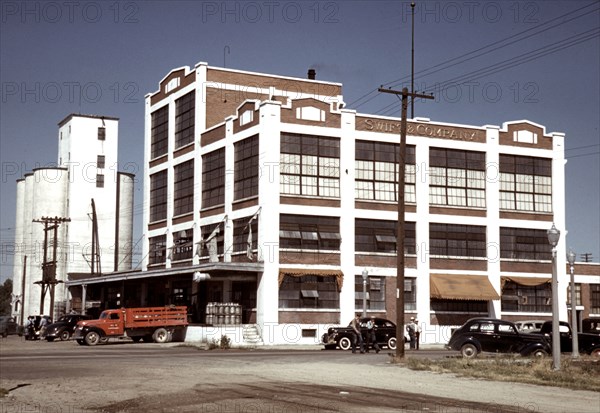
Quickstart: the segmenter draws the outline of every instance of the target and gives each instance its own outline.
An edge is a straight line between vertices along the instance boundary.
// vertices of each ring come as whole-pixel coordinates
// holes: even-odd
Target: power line
[[[586,16],[599,10],[598,8],[555,24],[538,32],[529,35],[501,46],[492,49],[483,53],[480,53],[467,59],[462,59],[468,56],[472,55],[517,37],[534,30],[538,29],[585,9],[598,4],[594,2],[549,20],[536,26],[484,46],[438,64],[429,68],[418,71],[414,75],[419,75],[426,76],[457,65],[492,52],[499,50],[505,47],[527,39],[551,29],[553,29],[576,19]],[[379,95],[376,89],[370,91],[351,102],[348,106],[353,106],[357,108],[369,102]],[[408,75],[403,77],[383,84],[385,85],[394,85],[409,78]],[[373,95],[365,101],[359,104],[357,103],[371,95]],[[453,63],[459,60],[459,62]]]

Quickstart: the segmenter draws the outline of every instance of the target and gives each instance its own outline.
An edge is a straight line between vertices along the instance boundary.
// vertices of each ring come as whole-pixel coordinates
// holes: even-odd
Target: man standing
[[[367,329],[366,336],[366,352],[368,353],[371,346],[375,349],[376,353],[379,353],[380,349],[379,344],[378,346],[375,330],[376,332],[375,318],[373,315],[368,321],[366,325]]]
[[[360,347],[360,353],[364,353],[364,344],[360,327],[360,314],[356,314],[355,318],[351,321],[350,326],[352,330],[353,335],[352,340],[352,353],[356,353],[356,344],[358,340]]]
[[[414,317],[411,317],[410,322],[406,327],[406,330],[409,336],[410,342],[410,349],[415,349],[416,328],[415,319]]]

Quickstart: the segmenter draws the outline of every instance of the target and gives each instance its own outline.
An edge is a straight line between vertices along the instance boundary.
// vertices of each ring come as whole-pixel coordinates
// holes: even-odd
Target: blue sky
[[[204,61],[210,65],[305,78],[308,68],[316,68],[318,79],[343,83],[343,91],[347,107],[366,113],[398,116],[399,110],[396,97],[375,93],[380,84],[398,89],[408,85],[411,65],[411,1],[262,1],[238,2],[216,1],[114,1],[40,2],[2,1],[0,25],[0,153],[2,169],[0,195],[1,282],[12,275],[11,245],[14,239],[16,179],[35,168],[57,162],[57,123],[70,113],[94,114],[120,117],[120,169],[143,174],[144,95],[157,90],[159,81],[172,69]],[[559,228],[564,235],[568,230],[567,245],[579,253],[591,252],[596,263],[600,258],[600,3],[596,1],[549,1],[416,1],[415,14],[415,89],[435,92],[436,100],[415,103],[415,115],[438,121],[476,125],[499,124],[508,121],[526,119],[566,134],[566,200],[567,228]],[[135,191],[135,241],[141,237],[142,188],[138,182]]]

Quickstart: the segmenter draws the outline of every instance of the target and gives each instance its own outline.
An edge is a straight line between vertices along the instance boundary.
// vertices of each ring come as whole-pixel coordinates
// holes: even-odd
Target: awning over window
[[[487,276],[452,274],[431,274],[430,279],[430,294],[431,298],[442,299],[467,300],[481,300],[485,301],[492,300],[499,300],[500,297],[490,282]]]
[[[280,287],[282,283],[285,276],[299,277],[306,276],[332,277],[336,277],[336,282],[340,291],[342,289],[343,281],[343,275],[342,271],[338,270],[313,269],[301,268],[287,269],[280,268],[278,280]]]
[[[506,282],[511,281],[523,286],[538,286],[546,284],[551,282],[551,279],[547,277],[542,278],[524,277],[512,277],[514,276],[506,277],[501,277],[502,281],[503,288]]]

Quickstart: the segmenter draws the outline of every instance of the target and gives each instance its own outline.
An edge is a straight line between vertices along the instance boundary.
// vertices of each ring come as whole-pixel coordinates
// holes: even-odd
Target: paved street
[[[427,372],[415,372],[389,363],[389,352],[358,354],[348,352],[313,349],[203,350],[187,345],[136,344],[123,342],[93,347],[80,346],[73,342],[27,342],[15,336],[0,341],[1,388],[10,389],[9,397],[0,400],[1,412],[212,412],[359,412],[412,411],[477,412],[484,411],[509,412],[589,411],[594,402],[600,402],[598,393],[561,390],[558,399],[555,389],[508,383],[483,382]],[[408,353],[408,357],[444,357],[451,353],[435,350]],[[575,406],[564,399],[575,395],[579,403]]]

